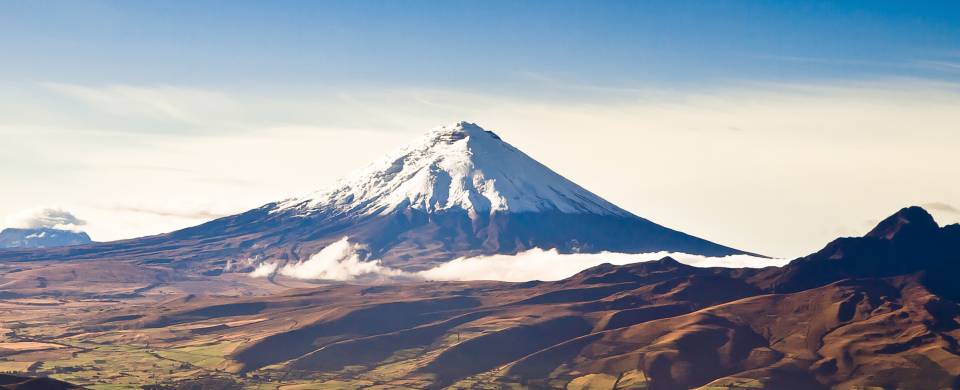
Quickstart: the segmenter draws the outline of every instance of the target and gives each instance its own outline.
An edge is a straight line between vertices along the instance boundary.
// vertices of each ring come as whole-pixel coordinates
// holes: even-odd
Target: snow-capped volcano
[[[307,214],[324,208],[341,212],[372,215],[388,213],[405,208],[434,212],[456,209],[466,211],[473,219],[482,214],[536,212],[580,213],[629,217],[630,213],[612,204],[561,176],[504,141],[494,133],[469,122],[461,122],[441,127],[429,132],[421,139],[401,149],[396,153],[341,182],[333,188],[283,202],[279,205],[278,210],[297,209]]]
[[[423,270],[460,257],[499,254],[512,254],[534,248],[555,249],[562,253],[610,251],[628,253],[669,251],[711,256],[745,253],[676,231],[629,213],[559,175],[501,139],[497,134],[470,123],[462,122],[432,130],[417,141],[331,187],[303,197],[271,203],[249,211],[171,233],[129,240],[26,253],[0,252],[0,258],[34,259],[119,258],[149,263],[190,263],[194,269],[215,273],[239,270],[235,264],[251,264],[270,259],[273,264],[303,260],[348,236],[350,248],[361,248],[363,259],[381,261],[383,265],[410,271]]]

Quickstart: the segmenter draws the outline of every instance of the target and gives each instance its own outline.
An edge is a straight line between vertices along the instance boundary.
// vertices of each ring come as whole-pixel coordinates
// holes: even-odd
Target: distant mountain
[[[60,250],[1,255],[0,258],[41,259],[117,258],[151,262],[193,262],[212,271],[225,261],[252,258],[294,261],[303,259],[346,236],[352,242],[362,244],[368,257],[382,260],[385,265],[406,270],[421,270],[458,257],[491,254],[511,254],[533,248],[555,248],[563,253],[612,251],[633,253],[667,251],[716,256],[745,253],[673,230],[634,215],[573,183],[502,140],[497,134],[470,123],[461,122],[431,131],[417,141],[328,189],[298,198],[272,203],[244,213],[222,218],[198,226],[158,236]]]
[[[89,236],[83,232],[79,232],[49,228],[34,228],[30,229],[16,228],[7,228],[0,231],[0,248],[48,248],[77,245],[88,244],[92,242]]]

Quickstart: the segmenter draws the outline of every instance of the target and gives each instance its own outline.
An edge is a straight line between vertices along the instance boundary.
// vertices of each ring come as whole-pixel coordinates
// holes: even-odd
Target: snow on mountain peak
[[[500,137],[493,132],[482,128],[476,124],[464,121],[461,121],[454,124],[441,126],[434,129],[426,133],[426,137],[432,139],[445,142],[452,143],[469,136],[482,137],[489,137],[500,141]]]
[[[429,212],[464,210],[473,218],[483,214],[555,211],[565,213],[584,213],[606,215],[632,216],[633,215],[559,175],[502,140],[498,135],[475,124],[461,121],[454,124],[439,127],[425,134],[421,139],[342,181],[329,189],[316,192],[305,197],[286,200],[277,206],[277,211],[293,209],[302,214],[322,212],[368,215],[385,214],[399,209],[408,208]]]

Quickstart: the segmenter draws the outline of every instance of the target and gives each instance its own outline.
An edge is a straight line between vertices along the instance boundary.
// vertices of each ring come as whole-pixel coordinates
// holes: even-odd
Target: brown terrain
[[[556,282],[442,282],[416,281],[369,285],[302,283],[279,278],[269,282],[236,274],[184,276],[165,266],[95,261],[6,263],[0,266],[0,371],[17,371],[49,376],[91,388],[418,388],[491,389],[507,388],[644,389],[960,389],[960,285],[953,280],[960,270],[960,225],[939,227],[922,208],[906,208],[885,220],[864,237],[836,239],[821,250],[781,268],[741,269],[691,267],[670,259],[619,266],[601,265]]]

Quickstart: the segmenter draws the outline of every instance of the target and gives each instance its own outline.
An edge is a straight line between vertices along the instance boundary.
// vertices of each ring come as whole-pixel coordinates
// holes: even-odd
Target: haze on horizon
[[[522,4],[467,2],[274,2],[137,3],[108,1],[0,3],[0,43],[6,55],[0,63],[0,169],[0,225],[77,225],[101,241],[165,232],[325,187],[438,125],[464,120],[480,124],[566,177],[623,208],[657,223],[729,246],[777,257],[804,256],[837,236],[862,235],[881,218],[907,205],[924,205],[942,224],[960,222],[960,187],[955,184],[960,130],[960,4],[949,2],[802,2],[673,2],[662,4],[627,2],[531,2]],[[44,208],[61,209],[67,214],[42,213]]]

